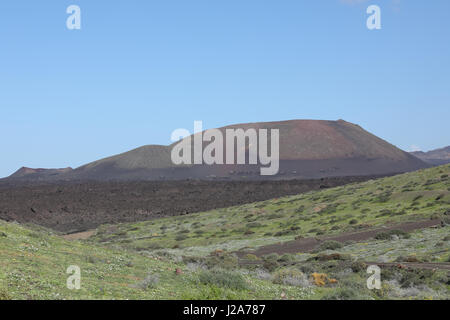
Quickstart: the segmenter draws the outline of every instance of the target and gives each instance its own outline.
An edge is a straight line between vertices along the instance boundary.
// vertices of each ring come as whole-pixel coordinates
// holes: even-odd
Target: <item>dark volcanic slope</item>
[[[174,144],[169,146],[151,145],[135,149],[125,153],[96,161],[85,165],[70,172],[62,173],[58,175],[27,175],[14,179],[23,180],[120,180],[153,180],[214,179],[248,180],[263,179],[301,179],[337,176],[373,175],[399,173],[416,170],[428,166],[423,161],[401,150],[364,130],[357,125],[342,120],[334,121],[312,120],[293,120],[289,121],[240,124],[219,128],[223,133],[227,129],[279,129],[280,135],[280,170],[277,176],[260,176],[260,165],[209,165],[176,166],[171,162],[170,155]],[[246,146],[246,152],[250,149]]]
[[[50,178],[53,176],[58,176],[62,174],[71,172],[73,169],[69,167],[68,168],[54,169],[44,169],[40,168],[36,169],[26,167],[22,167],[10,176],[10,178],[17,179],[25,178],[26,179],[33,179],[33,177],[38,178]]]
[[[433,165],[440,165],[448,163],[450,163],[450,146],[449,146],[442,148],[433,150],[426,152],[419,151],[415,152],[411,152],[411,155],[412,154],[423,161]]]
[[[52,183],[44,184],[40,183],[12,184],[4,182],[0,184],[0,219],[9,221],[30,222],[66,232],[80,231],[95,227],[101,224],[110,223],[139,221],[162,217],[203,211],[280,197],[286,195],[296,194],[316,189],[341,185],[347,183],[368,180],[369,176],[359,177],[329,178],[320,180],[258,181],[241,182],[237,181],[186,181],[114,182]]]

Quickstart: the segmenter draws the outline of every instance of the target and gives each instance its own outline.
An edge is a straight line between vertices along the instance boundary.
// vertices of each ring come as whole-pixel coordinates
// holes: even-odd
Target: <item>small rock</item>
[[[175,273],[176,275],[180,275],[184,273],[183,272],[180,268],[176,268]]]

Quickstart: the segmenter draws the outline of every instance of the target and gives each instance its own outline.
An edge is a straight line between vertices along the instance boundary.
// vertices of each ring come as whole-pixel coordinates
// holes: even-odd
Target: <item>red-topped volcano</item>
[[[10,177],[23,179],[32,178],[50,179],[79,180],[87,179],[98,180],[141,180],[180,179],[260,179],[313,178],[332,176],[380,175],[397,173],[415,170],[429,166],[426,163],[366,131],[359,126],[342,120],[335,121],[315,120],[291,120],[289,121],[250,123],[227,126],[219,129],[222,133],[227,129],[279,129],[280,163],[280,169],[278,174],[273,176],[260,176],[260,165],[230,165],[189,165],[177,166],[172,163],[170,155],[175,143],[169,146],[153,145],[144,146],[124,153],[87,164],[74,170],[57,174],[41,176],[37,174],[19,176],[16,174]]]

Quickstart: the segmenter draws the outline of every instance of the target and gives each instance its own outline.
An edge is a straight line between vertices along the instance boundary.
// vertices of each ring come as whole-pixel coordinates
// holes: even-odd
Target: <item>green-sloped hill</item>
[[[217,271],[213,274],[215,278],[211,278],[211,274],[201,269],[189,268],[186,264],[159,257],[146,256],[123,250],[116,250],[80,241],[68,241],[50,231],[34,226],[22,226],[0,220],[0,300],[11,299],[27,300],[46,299],[56,300],[63,299],[215,299],[277,299],[284,293],[295,299],[311,299],[315,293],[313,289],[307,288],[301,290],[259,279],[254,275],[223,270]],[[79,266],[81,273],[80,290],[71,290],[67,288],[67,278],[71,275],[66,273],[67,268],[72,265]]]
[[[65,240],[60,234],[38,227],[0,221],[0,299],[411,299],[449,299],[450,285],[448,270],[450,266],[448,227],[450,206],[450,164],[401,175],[231,208],[139,223],[101,226],[89,240]],[[333,242],[326,242],[312,252],[284,255],[271,254],[262,258],[249,254],[246,259],[253,259],[255,264],[245,265],[232,252],[243,248],[250,249],[307,236],[322,237],[424,219],[440,219],[445,226],[414,231],[409,233],[379,234],[374,239],[337,245]],[[395,263],[393,267],[382,267],[382,290],[369,290],[366,286],[367,275],[366,268],[369,263]],[[66,270],[71,264],[81,268],[81,290],[69,290],[66,286],[67,277]],[[395,267],[396,263],[416,262],[416,267],[408,269]]]
[[[176,251],[201,253],[205,254],[217,248],[233,250],[292,240],[297,237],[322,237],[330,235],[363,230],[398,223],[434,219],[449,219],[450,207],[450,164],[395,176],[358,183],[292,196],[239,206],[176,217],[164,218],[145,222],[121,224],[112,227],[107,225],[100,227],[92,240],[137,250],[172,249]]]

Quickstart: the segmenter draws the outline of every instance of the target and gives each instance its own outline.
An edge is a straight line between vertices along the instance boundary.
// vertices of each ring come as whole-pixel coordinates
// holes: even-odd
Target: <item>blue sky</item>
[[[450,145],[448,123],[450,116],[450,1],[386,0],[278,0],[216,0],[112,1],[72,0],[43,1],[3,0],[0,4],[0,142],[0,176],[9,175],[21,166],[38,167],[73,167],[146,144],[169,144],[172,131],[178,128],[192,129],[194,120],[202,120],[206,129],[234,123],[296,119],[344,119],[355,123],[407,151],[414,145],[425,150]],[[366,29],[366,8],[371,4],[380,5],[382,15],[382,30]],[[73,3],[81,8],[81,30],[68,30],[66,8]]]

